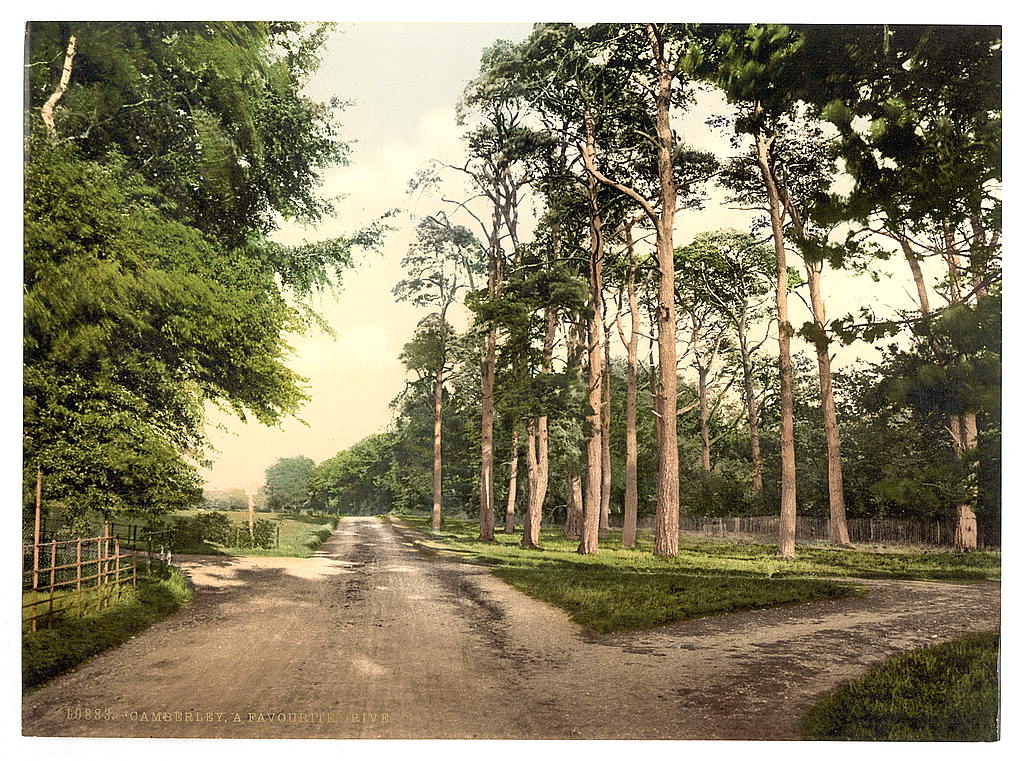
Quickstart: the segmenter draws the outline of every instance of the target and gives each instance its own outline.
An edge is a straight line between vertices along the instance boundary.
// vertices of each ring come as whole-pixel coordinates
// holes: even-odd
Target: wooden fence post
[[[37,482],[35,512],[34,541],[33,583],[33,590],[38,591],[39,546],[40,542],[41,518],[41,499],[42,481],[41,468],[37,470]]]
[[[56,540],[53,540],[51,546],[51,557],[50,580],[49,591],[50,597],[49,599],[48,624],[52,626],[53,603],[55,584],[56,556]]]
[[[116,594],[118,601],[121,595],[120,578],[120,559],[119,540],[115,538],[115,574]]]
[[[96,541],[97,547],[96,569],[97,603],[98,609],[102,609],[102,598],[101,583],[102,579],[101,572],[102,546],[102,537],[98,536]]]

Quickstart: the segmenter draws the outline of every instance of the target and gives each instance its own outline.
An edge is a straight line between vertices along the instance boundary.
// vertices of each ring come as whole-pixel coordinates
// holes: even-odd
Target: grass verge
[[[558,527],[542,529],[542,551],[521,549],[519,534],[496,533],[495,543],[479,542],[476,522],[444,519],[440,535],[429,534],[429,517],[400,516],[407,525],[446,544],[453,551],[472,561],[493,565],[495,573],[520,591],[566,610],[575,622],[601,633],[641,629],[688,618],[818,599],[852,596],[860,591],[855,585],[821,577],[846,577],[971,582],[999,579],[1001,554],[992,552],[960,553],[924,551],[865,551],[799,546],[796,561],[778,559],[775,545],[681,536],[678,556],[667,560],[653,557],[651,534],[639,534],[635,550],[622,549],[619,532],[613,531],[602,541],[599,555],[583,556],[576,553],[577,542],[566,540]]]
[[[999,634],[990,631],[899,655],[818,701],[804,718],[801,729],[806,738],[822,740],[960,741],[994,741],[998,739],[999,682],[998,678]]]
[[[124,642],[139,632],[169,615],[191,599],[191,587],[185,576],[172,567],[167,578],[141,581],[136,588],[123,587],[120,598],[101,611],[91,607],[62,609],[56,616],[52,626],[32,632],[23,629],[22,682],[23,690],[37,686],[75,667],[87,659]]]
[[[557,528],[542,531],[543,550],[523,550],[516,535],[497,534],[494,544],[476,540],[476,523],[445,521],[438,539],[470,561],[486,563],[501,578],[524,593],[565,610],[574,621],[598,633],[643,629],[683,619],[818,599],[853,596],[860,590],[854,585],[831,580],[785,576],[745,559],[732,559],[703,555],[691,550],[674,559],[659,559],[648,553],[622,549],[611,535],[599,555],[577,555],[576,544],[565,539]],[[429,530],[428,518],[402,517],[403,522],[426,535]]]
[[[339,521],[339,515],[323,515],[276,513],[255,513],[256,519],[270,520],[280,524],[280,542],[278,546],[269,548],[238,547],[214,542],[204,542],[192,545],[177,547],[174,552],[182,554],[278,557],[310,557],[335,530]],[[247,511],[225,511],[224,514],[234,523],[247,525],[248,515]],[[195,513],[179,512],[176,516],[186,516]]]

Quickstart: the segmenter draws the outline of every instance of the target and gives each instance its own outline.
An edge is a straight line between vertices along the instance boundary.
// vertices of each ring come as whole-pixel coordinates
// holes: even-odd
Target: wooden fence
[[[93,604],[99,609],[109,606],[112,599],[120,599],[123,584],[136,584],[139,576],[163,572],[169,559],[161,535],[168,532],[140,532],[132,527],[123,527],[123,537],[114,524],[108,524],[100,535],[85,538],[61,539],[41,537],[39,541],[23,542],[23,623],[27,622],[33,632],[41,621],[52,625],[56,613],[73,605],[80,613]]]
[[[847,522],[850,539],[853,544],[870,544],[952,546],[955,529],[954,522],[855,518],[849,518]],[[680,516],[680,531],[698,533],[708,536],[778,536],[779,516],[713,517]],[[830,537],[830,519],[797,516],[797,540],[828,541]],[[1000,525],[978,522],[978,548],[998,549],[1000,545]]]

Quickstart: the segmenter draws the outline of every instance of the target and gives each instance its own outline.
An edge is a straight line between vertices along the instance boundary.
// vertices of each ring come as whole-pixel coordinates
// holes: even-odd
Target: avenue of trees
[[[848,546],[847,515],[956,520],[959,549],[976,547],[977,519],[999,520],[1001,245],[1001,32],[991,27],[614,24],[541,24],[522,44],[498,43],[483,54],[479,77],[468,85],[459,112],[465,131],[465,161],[424,172],[413,183],[424,194],[446,183],[405,262],[410,277],[395,292],[429,309],[401,356],[414,378],[394,404],[395,424],[316,467],[313,478],[318,498],[343,512],[373,512],[394,507],[433,509],[435,530],[442,512],[477,516],[484,541],[521,524],[523,546],[538,547],[541,517],[558,518],[583,553],[595,553],[612,514],[621,517],[624,545],[633,546],[638,516],[652,518],[655,555],[677,554],[679,514],[779,514],[779,555],[794,557],[797,513],[830,517],[834,545]],[[678,236],[679,220],[700,220],[716,187],[732,207],[751,211],[750,230],[709,229],[688,241]],[[902,261],[908,304],[890,310],[871,297],[870,278]],[[866,299],[857,314],[829,314],[829,288],[859,272]],[[683,117],[701,91],[718,93],[728,106],[685,133]],[[731,141],[730,157],[695,150],[695,129],[714,131]],[[473,319],[460,335],[448,319],[461,288]],[[834,370],[834,353],[845,344],[875,359]],[[455,198],[450,182],[463,178],[467,194]],[[795,322],[799,298],[811,319]]]
[[[524,547],[540,547],[542,519],[556,519],[584,554],[596,553],[614,518],[632,548],[639,520],[650,520],[657,556],[677,554],[679,515],[778,514],[780,556],[794,558],[797,514],[830,517],[834,545],[849,546],[848,515],[956,520],[958,549],[976,547],[978,519],[999,521],[1001,421],[1001,30],[991,26],[600,24],[537,24],[528,40],[489,47],[458,108],[466,152],[456,164],[433,163],[410,186],[434,211],[418,221],[393,293],[423,311],[401,354],[410,382],[392,404],[395,424],[316,465],[305,457],[281,460],[266,475],[269,506],[371,514],[402,507],[429,510],[436,531],[444,515],[473,515],[483,541],[521,529]],[[269,238],[283,219],[315,223],[333,211],[317,190],[323,170],[347,159],[335,119],[340,103],[315,103],[302,94],[324,44],[327,27],[286,22],[48,22],[29,24],[26,62],[24,278],[24,504],[31,506],[40,479],[48,501],[103,514],[157,513],[198,503],[210,407],[271,425],[296,412],[307,398],[303,380],[288,367],[287,334],[319,324],[308,297],[338,282],[359,247],[381,247],[383,224],[321,243],[285,248]],[[865,300],[854,314],[830,309],[830,296],[858,272]],[[871,292],[884,269],[902,279],[905,304],[885,304]],[[705,222],[718,203],[750,213],[748,230]],[[730,146],[728,156],[697,149],[713,135]],[[840,346],[866,358],[835,369]],[[724,104],[698,117],[696,103]]]

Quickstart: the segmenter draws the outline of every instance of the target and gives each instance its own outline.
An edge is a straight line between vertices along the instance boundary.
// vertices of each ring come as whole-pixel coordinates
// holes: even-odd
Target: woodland
[[[270,237],[284,219],[316,223],[336,212],[317,190],[325,170],[348,159],[337,102],[317,103],[302,93],[317,64],[330,27],[292,23],[31,23],[27,56],[24,288],[24,506],[30,512],[38,483],[69,512],[150,517],[199,504],[210,406],[271,425],[298,413],[309,395],[289,363],[289,335],[322,326],[310,298],[341,283],[360,249],[400,258],[407,274],[392,293],[423,311],[400,356],[410,380],[392,404],[393,423],[318,464],[301,457],[275,474],[274,508],[358,514],[427,510],[435,532],[447,517],[472,518],[485,542],[498,531],[521,532],[523,548],[540,547],[542,523],[557,523],[583,554],[595,554],[614,525],[627,549],[647,527],[657,557],[679,553],[679,515],[779,515],[778,554],[794,558],[797,515],[828,517],[833,545],[848,546],[847,517],[905,518],[956,522],[956,549],[975,550],[979,524],[1000,521],[1001,363],[1001,31],[998,27],[869,25],[537,24],[527,40],[489,47],[457,108],[466,151],[460,163],[435,162],[410,181],[410,194],[435,200],[436,211],[415,221],[415,242],[402,252],[388,246],[392,216],[344,237],[298,246],[279,245]],[[882,265],[904,273],[907,304],[882,311],[866,285],[862,309],[829,316],[830,285],[851,272],[870,285]],[[728,106],[702,125],[730,140],[730,158],[695,149],[679,118],[707,91],[721,93]],[[750,230],[714,228],[682,240],[676,223],[707,211],[713,187],[725,192],[728,204],[755,211]],[[862,349],[863,359],[834,370],[836,351]],[[813,318],[799,324],[791,316],[799,299]]]

